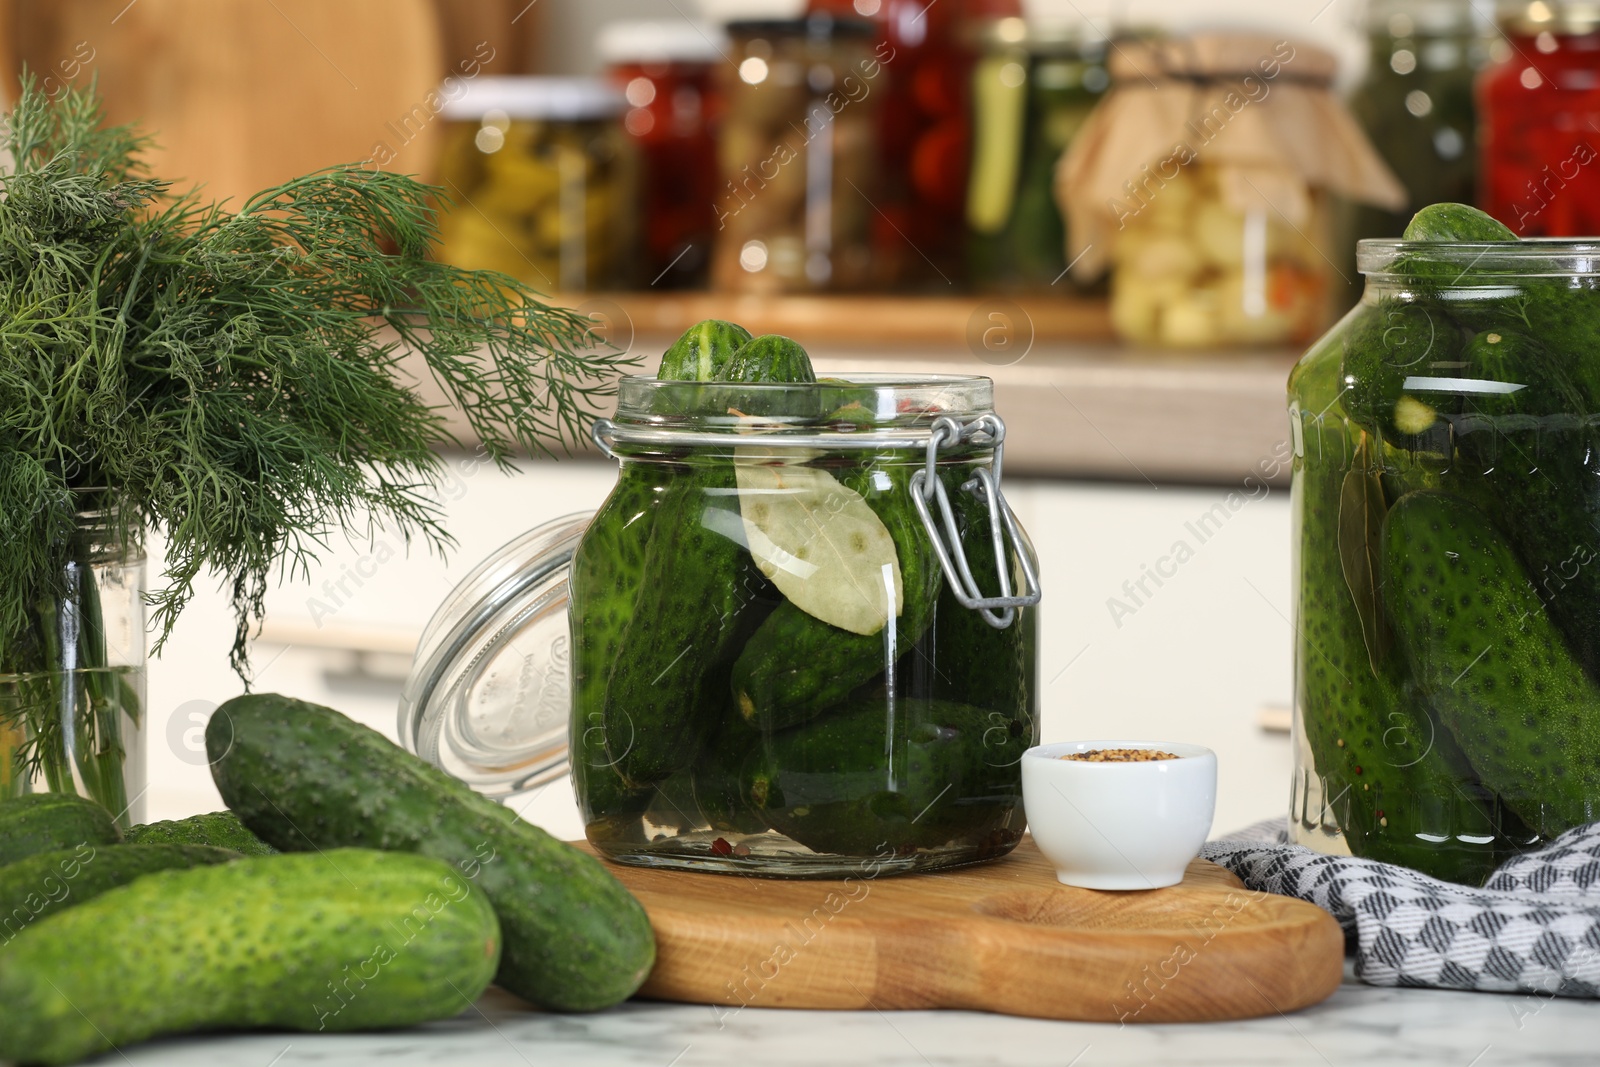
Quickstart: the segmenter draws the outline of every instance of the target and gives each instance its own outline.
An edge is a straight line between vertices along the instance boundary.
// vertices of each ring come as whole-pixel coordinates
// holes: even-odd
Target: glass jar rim
[[[1485,276],[1530,277],[1600,277],[1600,238],[1530,238],[1498,242],[1410,241],[1399,239],[1363,239],[1357,243],[1357,267],[1362,275],[1378,279],[1407,277],[1398,268],[1408,256],[1423,256],[1429,263],[1459,266],[1463,272],[1470,271],[1475,282]]]
[[[789,427],[846,433],[868,429],[924,429],[945,415],[964,420],[993,412],[993,379],[981,375],[871,372],[854,373],[847,378],[823,371],[813,383],[672,381],[645,375],[626,376],[619,381],[616,423],[620,426],[672,427],[733,434],[747,432],[754,418],[767,427]],[[853,412],[848,424],[831,416],[848,406]]]

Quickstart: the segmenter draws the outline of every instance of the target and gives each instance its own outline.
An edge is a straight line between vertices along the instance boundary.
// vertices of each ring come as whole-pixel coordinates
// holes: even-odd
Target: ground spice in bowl
[[[1176,755],[1158,749],[1124,748],[1098,749],[1064,755],[1058,758],[1064,760],[1091,762],[1136,762],[1178,759]]]

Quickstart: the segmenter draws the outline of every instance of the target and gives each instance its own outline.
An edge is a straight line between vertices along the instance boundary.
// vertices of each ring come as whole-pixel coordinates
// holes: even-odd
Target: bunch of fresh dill
[[[163,641],[204,571],[221,575],[237,617],[232,662],[244,674],[250,631],[260,620],[269,576],[301,572],[333,532],[370,536],[379,524],[439,546],[448,542],[431,490],[443,469],[434,448],[452,441],[440,414],[425,403],[399,369],[404,349],[416,350],[497,463],[571,440],[627,360],[597,345],[586,317],[545,304],[512,277],[451,267],[427,258],[436,233],[433,189],[405,176],[350,165],[319,172],[255,195],[235,210],[168,192],[168,183],[147,177],[139,159],[145,141],[128,128],[105,128],[94,90],[48,96],[27,79],[0,139],[15,163],[0,179],[0,675],[39,666],[39,607],[62,594],[61,576],[74,555],[76,516],[98,510],[118,519],[117,537],[131,547],[147,528],[163,533],[169,555],[164,580],[150,597],[154,627]]]

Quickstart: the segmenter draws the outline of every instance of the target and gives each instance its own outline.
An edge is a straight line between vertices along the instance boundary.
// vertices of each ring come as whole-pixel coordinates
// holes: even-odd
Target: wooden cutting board
[[[1343,936],[1332,916],[1307,902],[1250,891],[1221,867],[1196,859],[1180,885],[1162,890],[1114,893],[1064,887],[1028,837],[1002,861],[945,872],[826,881],[798,881],[608,865],[645,906],[658,936],[658,962],[641,996],[724,1006],[832,1009],[971,1009],[1045,1018],[1118,1022],[1164,1022],[1235,1019],[1288,1012],[1322,1001],[1341,983]]]

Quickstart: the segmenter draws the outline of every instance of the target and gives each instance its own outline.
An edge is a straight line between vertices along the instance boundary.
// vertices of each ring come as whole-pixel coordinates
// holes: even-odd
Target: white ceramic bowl
[[[1042,745],[1026,750],[1022,759],[1023,794],[1030,830],[1039,849],[1054,866],[1062,884],[1105,890],[1145,890],[1177,884],[1209,834],[1214,814],[1216,787],[1216,755],[1209,749],[1192,744],[1098,739]],[[1095,762],[1061,759],[1069,753],[1118,748],[1162,750],[1180,758],[1131,762]]]

